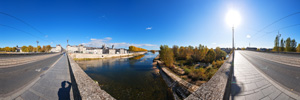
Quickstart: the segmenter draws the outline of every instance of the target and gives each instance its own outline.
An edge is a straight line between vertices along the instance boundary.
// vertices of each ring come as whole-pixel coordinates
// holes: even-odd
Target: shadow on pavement
[[[240,93],[241,93],[242,89],[243,88],[240,86],[244,86],[242,84],[240,85],[237,84],[236,77],[234,76],[232,77],[231,90],[231,100],[234,100],[234,97]]]
[[[63,81],[62,83],[61,81],[61,88],[59,88],[58,94],[59,100],[70,100],[70,91],[72,84],[71,83],[67,81]],[[68,85],[66,88],[67,83]]]

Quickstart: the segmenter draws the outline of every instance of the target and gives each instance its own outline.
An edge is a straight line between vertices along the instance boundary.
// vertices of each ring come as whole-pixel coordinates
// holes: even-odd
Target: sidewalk
[[[67,58],[67,56],[62,55],[62,56],[55,65],[51,67],[48,71],[41,75],[40,74],[40,79],[35,83],[28,89],[16,98],[16,100],[57,100],[59,99],[66,100],[70,99],[73,100],[73,93],[71,87],[71,83],[69,69]]]
[[[233,100],[295,100],[300,98],[293,98],[285,93],[287,93],[288,92],[283,92],[284,90],[280,88],[281,89],[279,89],[277,84],[268,79],[259,71],[243,56],[240,53],[236,52],[235,55],[234,68],[233,77],[231,85],[231,94],[230,99]]]

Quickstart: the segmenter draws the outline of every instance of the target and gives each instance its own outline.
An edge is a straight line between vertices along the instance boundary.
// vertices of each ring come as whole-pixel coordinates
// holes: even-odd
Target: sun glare
[[[241,18],[239,12],[235,10],[231,10],[227,13],[226,17],[226,21],[228,25],[233,26],[238,26],[240,24]]]

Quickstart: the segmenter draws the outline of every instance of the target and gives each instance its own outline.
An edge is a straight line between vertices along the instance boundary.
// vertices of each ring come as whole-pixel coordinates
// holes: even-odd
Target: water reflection
[[[132,100],[141,99],[146,100],[150,99],[155,100],[173,99],[172,93],[170,91],[162,78],[159,74],[159,70],[154,66],[152,64],[153,58],[157,57],[157,53],[153,54],[154,53],[147,53],[147,54],[131,58],[119,58],[105,59],[85,61],[77,61],[78,63],[91,78],[98,81],[100,87],[117,99],[125,100],[128,99]]]

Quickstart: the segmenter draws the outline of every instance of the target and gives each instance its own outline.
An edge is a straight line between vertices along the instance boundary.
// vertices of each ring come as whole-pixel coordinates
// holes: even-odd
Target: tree
[[[177,45],[173,45],[173,48],[172,48],[175,59],[179,56],[179,47]]]
[[[17,48],[15,47],[11,48],[12,53],[13,52],[16,52]]]
[[[38,52],[42,52],[43,51],[41,47],[42,46],[37,46],[37,48]]]
[[[211,63],[216,59],[216,55],[215,51],[211,48],[212,49],[209,49],[208,53],[206,55],[205,60],[207,63]]]
[[[138,52],[143,51],[147,51],[147,49],[145,49],[133,46],[129,46],[129,51]]]
[[[33,46],[29,45],[28,48],[28,52],[33,52]]]
[[[150,50],[154,55],[156,51],[154,50]]]
[[[300,52],[300,43],[299,43],[296,49],[297,52]]]
[[[48,52],[53,48],[49,45],[47,45],[45,48],[45,52]]]
[[[171,49],[166,45],[162,46],[161,44],[160,48],[160,52],[159,50],[160,56],[160,58],[163,62],[164,60],[165,65],[168,67],[169,67],[173,66],[174,60],[174,55],[172,49]]]
[[[285,49],[285,42],[283,38],[282,37],[280,44],[280,51],[284,51]]]
[[[291,45],[290,43],[291,47],[291,51],[293,52],[296,52],[297,43],[294,38],[292,41],[291,39]]]
[[[216,59],[219,60],[226,57],[227,53],[224,51],[219,48],[221,47],[216,47],[216,51],[215,49],[216,55]]]
[[[205,60],[203,59],[206,57],[209,50],[207,47],[208,46],[206,46],[199,44],[199,53],[200,51],[199,57],[199,61]]]
[[[289,52],[291,51],[291,38],[289,36],[286,40],[285,45],[286,46],[285,48],[286,50],[284,51]]]
[[[23,46],[21,47],[22,51],[23,52],[28,52],[28,47],[27,46]]]
[[[11,50],[11,48],[10,47],[6,47],[3,49],[7,52],[10,52]]]
[[[274,46],[273,50],[276,51],[278,51],[279,47],[278,49],[279,45],[279,36],[277,35],[274,42]]]

